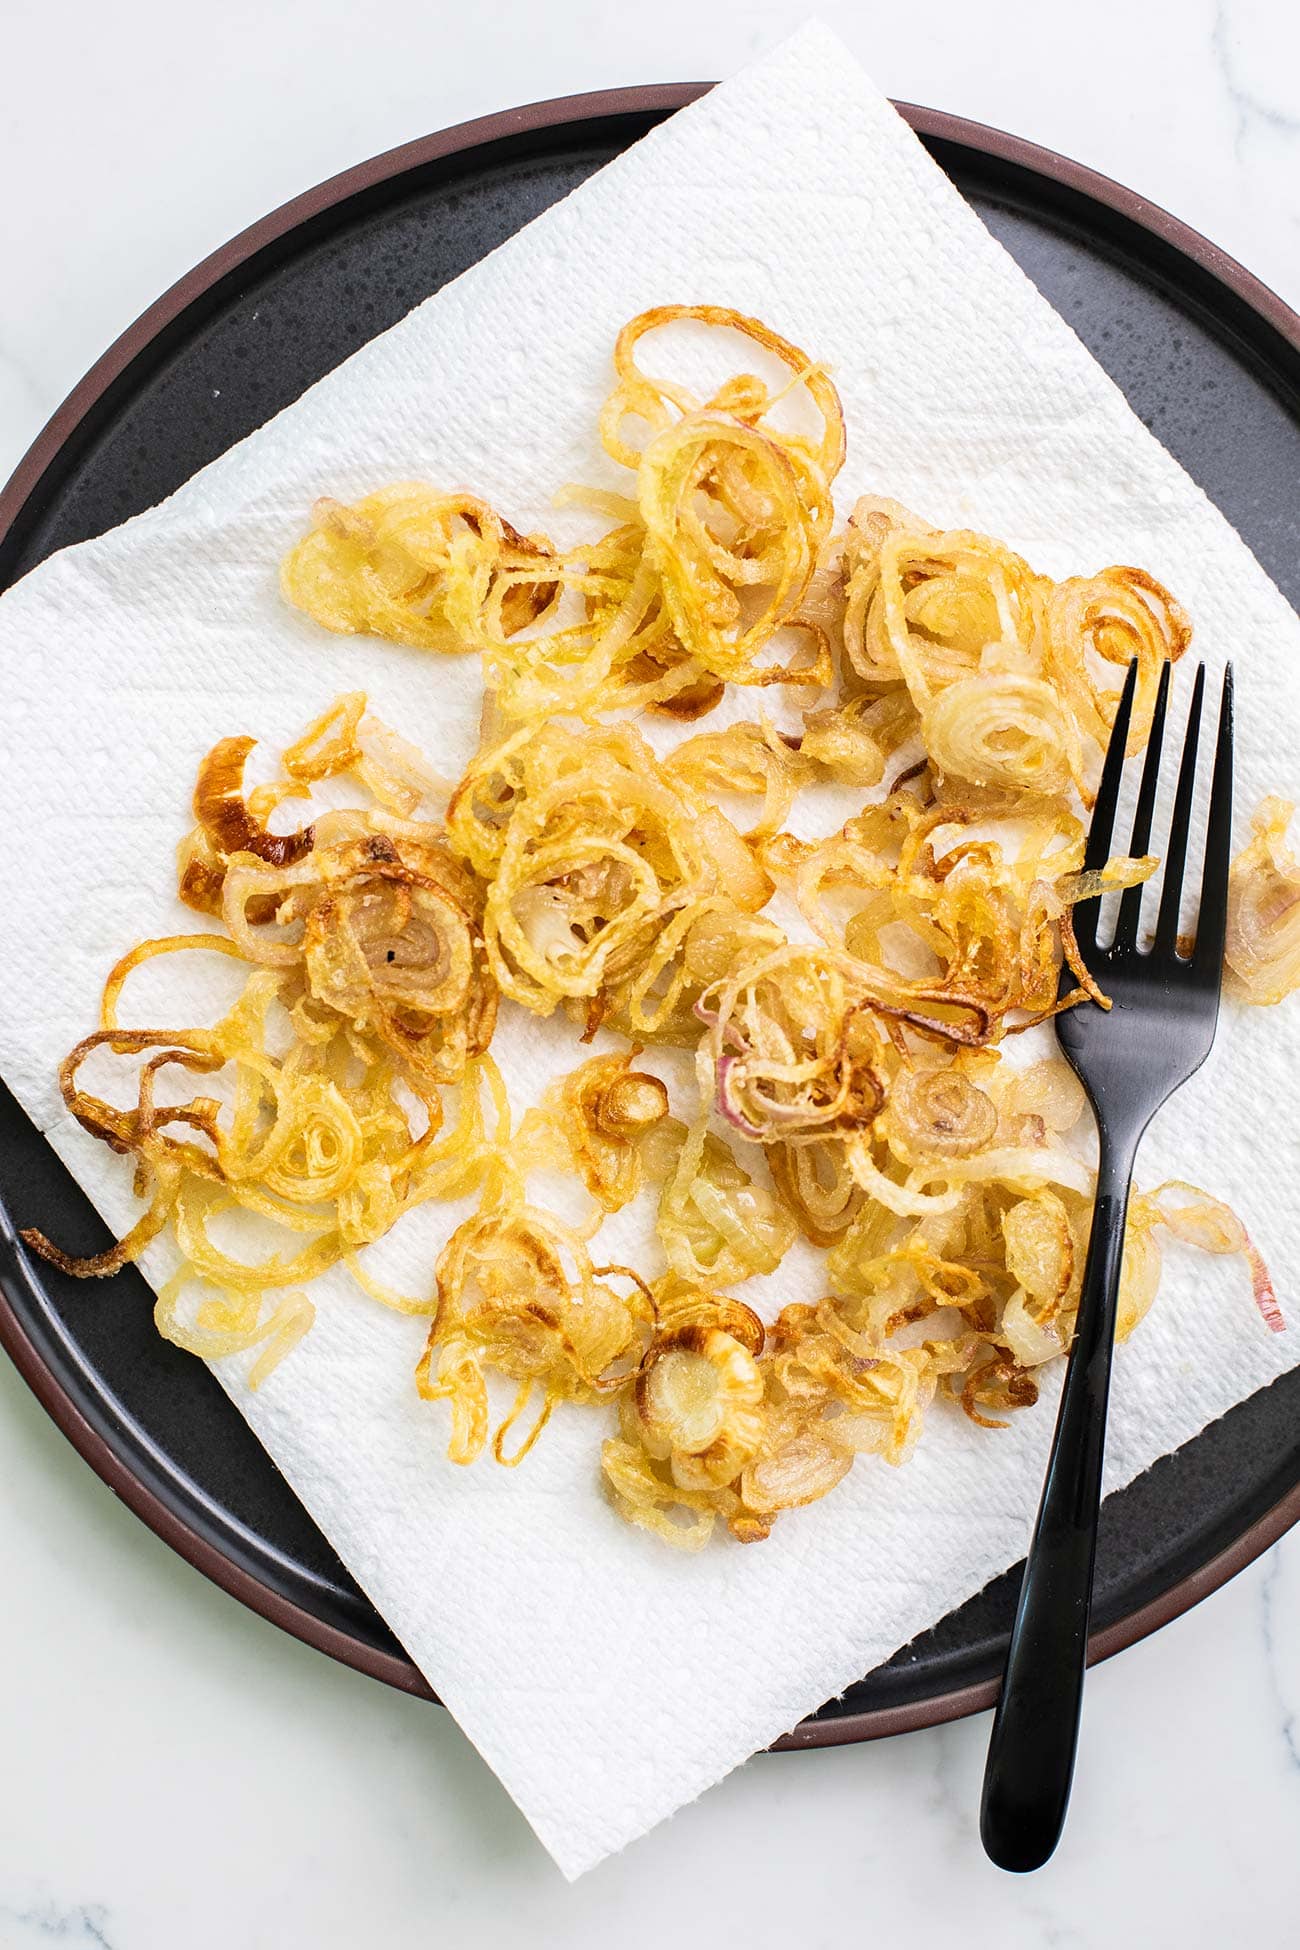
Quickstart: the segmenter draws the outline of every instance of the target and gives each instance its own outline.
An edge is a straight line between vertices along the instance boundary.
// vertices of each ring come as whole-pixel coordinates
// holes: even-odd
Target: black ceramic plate
[[[244,235],[178,285],[107,354],[48,427],[0,499],[0,588],[61,546],[100,533],[161,498],[697,92],[687,87],[627,91],[529,108],[419,142],[318,188]],[[41,1225],[75,1250],[99,1248],[105,1234],[87,1201],[5,1092],[0,1094],[0,1337],[39,1396],[84,1455],[142,1517],[223,1587],[312,1644],[413,1693],[428,1690],[204,1366],[156,1336],[147,1288],[133,1269],[93,1292],[23,1259],[7,1222]],[[1043,150],[927,110],[906,110],[933,154],[1125,391],[1138,412],[1227,514],[1289,597],[1300,600],[1300,319],[1209,244],[1129,193]],[[1300,1515],[1300,1371],[1257,1395],[1106,1504],[1101,1533],[1093,1656],[1105,1656],[1178,1613],[1247,1562]],[[949,1718],[991,1702],[1018,1576],[1008,1573],[783,1742],[798,1745],[867,1737]]]

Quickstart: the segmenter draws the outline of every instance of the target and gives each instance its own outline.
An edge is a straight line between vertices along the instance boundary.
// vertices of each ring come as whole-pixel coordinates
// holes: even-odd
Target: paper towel
[[[198,758],[218,736],[241,730],[281,744],[339,690],[366,687],[375,710],[454,773],[473,750],[480,700],[477,664],[323,634],[278,600],[277,565],[321,491],[349,498],[397,477],[474,487],[521,527],[558,527],[548,497],[562,481],[611,479],[593,438],[616,329],[645,305],[709,301],[756,313],[833,366],[850,427],[840,506],[867,489],[891,493],[938,523],[989,529],[1054,575],[1137,561],[1170,585],[1193,615],[1201,655],[1239,657],[1239,804],[1299,785],[1298,622],[1228,525],[1137,420],[1111,382],[974,216],[836,39],[815,26],[667,123],[150,513],[49,561],[0,602],[6,732],[0,813],[15,843],[1,854],[0,1071],[114,1225],[132,1211],[126,1170],[61,1114],[56,1062],[92,1023],[105,969],[134,940],[194,922],[166,893]],[[361,1299],[345,1277],[319,1282],[317,1327],[255,1397],[244,1391],[238,1360],[216,1370],[296,1491],[567,1873],[574,1876],[663,1818],[970,1595],[1022,1554],[1051,1431],[1054,1392],[998,1435],[938,1409],[904,1470],[866,1459],[824,1504],[785,1516],[766,1543],[679,1557],[610,1514],[598,1490],[599,1416],[562,1410],[522,1470],[448,1465],[443,1411],[417,1402],[410,1378],[425,1328]],[[1158,1306],[1118,1361],[1106,1481],[1119,1486],[1300,1358],[1300,1335],[1268,1336],[1253,1310],[1239,1265],[1173,1253]],[[1296,1109],[1279,1087],[1260,1145],[1261,1099],[1300,1059],[1300,1012],[1229,1012],[1212,1062],[1163,1115],[1142,1149],[1141,1178],[1188,1175],[1232,1199],[1286,1285],[1300,1252]],[[574,1053],[507,1009],[497,1046],[520,1106]],[[420,1278],[451,1217],[434,1211],[398,1252]],[[767,1299],[797,1297],[810,1273],[796,1261],[767,1283]],[[193,1009],[214,1004],[194,975]]]

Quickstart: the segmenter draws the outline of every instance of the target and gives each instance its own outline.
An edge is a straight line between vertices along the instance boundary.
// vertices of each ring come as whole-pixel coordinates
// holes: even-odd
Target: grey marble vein
[[[1300,134],[1300,115],[1288,113],[1265,101],[1248,85],[1241,71],[1233,22],[1233,7],[1230,0],[1218,0],[1211,42],[1216,67],[1235,115],[1237,124],[1234,146],[1235,158],[1241,162],[1247,138],[1253,128],[1261,125],[1284,134]]]
[[[67,1907],[51,1902],[22,1908],[0,1903],[0,1941],[16,1950],[19,1944],[59,1943],[101,1946],[99,1950],[116,1950],[107,1930],[108,1911],[102,1904],[83,1904]],[[8,1934],[8,1925],[15,1925],[24,1933],[20,1938]]]
[[[1290,1656],[1292,1649],[1278,1629],[1279,1589],[1283,1572],[1283,1562],[1280,1548],[1274,1545],[1266,1559],[1260,1593],[1261,1630],[1269,1682],[1278,1710],[1278,1727],[1292,1766],[1300,1771],[1300,1736],[1297,1729],[1297,1714],[1288,1702],[1282,1674],[1294,1663]]]

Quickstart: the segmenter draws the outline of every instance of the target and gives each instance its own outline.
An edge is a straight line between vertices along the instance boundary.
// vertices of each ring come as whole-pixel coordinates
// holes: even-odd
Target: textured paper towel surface
[[[21,843],[0,853],[2,1073],[112,1223],[131,1210],[125,1171],[63,1118],[53,1079],[58,1058],[93,1023],[103,972],[129,943],[194,921],[165,894],[198,758],[218,736],[240,730],[282,743],[339,690],[365,686],[373,708],[455,772],[473,748],[480,702],[476,666],[320,633],[279,603],[275,567],[320,491],[351,497],[395,477],[473,485],[521,527],[554,525],[548,495],[563,480],[608,478],[592,433],[617,326],[647,304],[705,300],[756,313],[833,365],[851,432],[840,503],[869,488],[891,493],[941,524],[988,528],[1055,575],[1131,560],[1166,580],[1191,611],[1204,657],[1240,656],[1240,804],[1298,784],[1297,620],[1225,522],[1132,414],[1109,380],[975,218],[837,41],[815,27],[671,121],[351,361],[157,510],[51,561],[0,602],[6,731],[0,814]],[[560,1414],[523,1470],[456,1470],[443,1459],[444,1419],[416,1401],[409,1379],[424,1330],[324,1280],[315,1331],[254,1398],[232,1362],[218,1371],[282,1471],[570,1876],[665,1817],[984,1584],[1022,1553],[1052,1423],[1051,1399],[995,1437],[939,1411],[904,1471],[866,1460],[824,1504],[783,1518],[769,1543],[681,1558],[618,1522],[600,1500],[591,1412]],[[1140,1176],[1190,1175],[1233,1199],[1277,1270],[1300,1264],[1296,1116],[1287,1089],[1300,1053],[1300,1015],[1290,1008],[1230,1015],[1212,1061],[1150,1133]],[[1117,1487],[1300,1358],[1300,1333],[1271,1338],[1256,1319],[1238,1266],[1171,1254],[1160,1304],[1118,1363],[1107,1473]],[[521,1106],[556,1062],[556,1044],[507,1014],[500,1053]],[[417,1272],[448,1218],[401,1248]],[[812,1275],[794,1263],[767,1292],[793,1298]]]

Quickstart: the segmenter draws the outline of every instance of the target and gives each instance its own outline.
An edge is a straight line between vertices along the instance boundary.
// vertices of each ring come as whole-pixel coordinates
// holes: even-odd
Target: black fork
[[[1063,1828],[1076,1752],[1087,1645],[1116,1306],[1131,1177],[1138,1144],[1156,1110],[1202,1065],[1213,1043],[1218,1015],[1230,852],[1233,741],[1232,666],[1223,682],[1195,943],[1189,955],[1179,953],[1179,915],[1195,786],[1196,756],[1205,685],[1204,666],[1197,672],[1183,748],[1154,941],[1149,951],[1138,946],[1142,887],[1123,892],[1113,946],[1097,947],[1098,898],[1078,905],[1074,920],[1083,961],[1114,1005],[1108,1012],[1089,1000],[1056,1017],[1059,1045],[1083,1082],[1096,1116],[1100,1150],[1096,1198],[1076,1326],[1044,1488],[1028,1556],[986,1763],[981,1812],[982,1843],[993,1861],[1009,1871],[1035,1870],[1051,1856]],[[1109,859],[1137,673],[1131,665],[1112,731],[1086,849],[1085,868],[1100,868]],[[1169,693],[1170,665],[1161,676],[1129,850],[1141,856],[1149,847]],[[1063,971],[1062,994],[1074,987],[1068,969]]]

